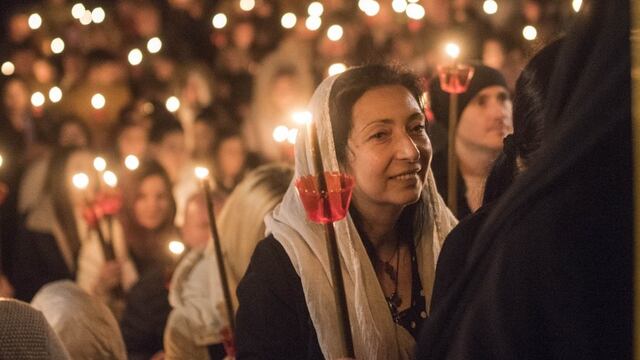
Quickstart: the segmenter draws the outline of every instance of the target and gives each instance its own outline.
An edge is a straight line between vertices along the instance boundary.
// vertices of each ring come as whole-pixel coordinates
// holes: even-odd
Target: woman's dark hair
[[[73,146],[55,148],[50,160],[47,171],[43,190],[45,194],[50,194],[55,218],[60,225],[70,248],[74,259],[76,259],[79,252],[81,243],[77,228],[76,219],[70,195],[70,183],[67,177],[66,168],[68,162],[72,155],[81,151],[86,151],[79,147]]]
[[[486,181],[483,204],[486,204],[495,200],[503,194],[513,182],[518,173],[518,158],[526,168],[534,157],[541,143],[544,126],[544,104],[555,62],[563,41],[558,40],[543,49],[531,59],[520,75],[516,83],[515,94],[513,100],[513,134],[506,137],[504,143],[503,152],[496,160]]]
[[[412,73],[394,65],[372,64],[353,68],[339,75],[332,86],[329,98],[329,113],[333,134],[337,160],[340,165],[344,166],[347,162],[348,139],[353,125],[352,120],[353,107],[359,98],[367,91],[377,87],[389,85],[399,85],[405,87],[417,101],[422,111],[424,111],[423,103],[420,98],[424,92],[419,79]],[[408,206],[404,209],[396,226],[402,241],[410,242],[420,239],[422,232],[422,224],[427,211],[422,200]],[[374,265],[380,261],[372,244],[364,231],[362,217],[355,206],[350,206],[350,213],[371,260]]]
[[[139,169],[134,172],[124,188],[124,211],[123,223],[125,230],[128,247],[132,252],[135,259],[149,259],[164,252],[164,248],[159,246],[156,241],[162,240],[161,236],[173,228],[174,221],[176,213],[176,203],[172,193],[172,185],[168,175],[161,165],[154,161],[147,161]],[[170,210],[165,222],[156,229],[151,230],[143,228],[135,218],[134,207],[142,184],[148,177],[156,176],[160,177],[168,193],[170,204]]]

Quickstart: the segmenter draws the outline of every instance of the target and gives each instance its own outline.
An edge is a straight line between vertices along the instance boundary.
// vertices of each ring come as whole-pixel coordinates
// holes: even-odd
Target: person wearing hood
[[[585,2],[573,28],[565,37],[556,62],[544,107],[545,120],[542,141],[536,157],[497,203],[474,241],[460,274],[432,313],[420,336],[418,356],[429,359],[631,359],[633,354],[633,170],[631,120],[630,1],[594,1]]]

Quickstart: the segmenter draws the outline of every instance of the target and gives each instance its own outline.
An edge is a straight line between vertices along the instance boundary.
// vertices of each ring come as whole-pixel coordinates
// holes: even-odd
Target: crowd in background
[[[530,56],[569,27],[580,5],[576,1],[526,0],[501,1],[443,0],[320,1],[272,0],[213,1],[195,0],[129,0],[72,2],[63,0],[48,0],[30,3],[15,3],[5,15],[3,37],[0,41],[0,157],[0,294],[29,302],[43,285],[59,279],[74,279],[83,290],[104,300],[120,323],[130,358],[148,358],[162,350],[163,328],[170,310],[167,284],[179,259],[168,246],[179,239],[189,250],[207,247],[207,218],[197,219],[204,213],[199,184],[192,171],[196,164],[212,169],[214,212],[220,213],[227,198],[251,169],[275,161],[292,163],[296,124],[291,114],[304,109],[317,83],[330,74],[368,62],[397,62],[428,80],[446,59],[442,48],[447,41],[460,44],[462,62],[479,61],[502,72],[510,91]],[[117,194],[117,214],[97,223],[86,214],[87,202],[112,191]],[[94,167],[94,157],[101,156],[119,180],[116,189],[111,189]],[[89,188],[80,190],[71,185],[73,176],[81,171],[89,175]],[[95,226],[108,235],[114,254],[105,256]],[[249,259],[242,259],[238,272],[245,269]]]

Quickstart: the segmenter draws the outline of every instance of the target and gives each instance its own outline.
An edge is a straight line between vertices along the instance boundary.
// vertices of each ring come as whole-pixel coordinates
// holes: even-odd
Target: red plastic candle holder
[[[327,187],[327,191],[322,193],[319,189],[318,180],[317,176],[309,175],[297,179],[295,185],[308,217],[312,221],[316,223],[325,224],[341,220],[346,216],[350,203],[354,181],[353,177],[336,172],[325,172],[324,175]]]
[[[474,73],[474,69],[472,66],[461,64],[453,64],[455,65],[438,66],[438,71],[440,83],[442,90],[451,94],[460,94],[466,92],[469,86]]]

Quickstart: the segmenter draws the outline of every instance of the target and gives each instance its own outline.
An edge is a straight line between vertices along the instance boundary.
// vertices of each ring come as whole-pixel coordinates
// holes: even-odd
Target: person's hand
[[[150,360],[163,360],[165,359],[165,355],[163,351],[159,351],[150,358]]]
[[[4,275],[0,275],[0,298],[4,297],[5,298],[10,298],[14,296],[14,290],[12,286],[8,280]]]
[[[98,282],[96,285],[96,293],[100,294],[104,294],[110,291],[120,284],[121,278],[121,265],[116,261],[106,261],[103,265],[100,271]]]

